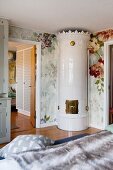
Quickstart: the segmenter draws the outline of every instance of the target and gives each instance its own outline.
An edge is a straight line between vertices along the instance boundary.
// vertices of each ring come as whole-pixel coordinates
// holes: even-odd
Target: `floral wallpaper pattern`
[[[36,32],[34,33],[33,33],[36,38],[37,36],[37,41],[40,42],[41,42],[41,48],[43,49],[47,47],[49,47],[49,50],[51,51],[53,50],[52,49],[51,47],[53,47],[54,48],[53,44],[52,43],[56,38],[57,37],[53,34],[44,33],[42,34],[43,33],[37,34]],[[51,50],[50,50],[50,47],[51,49]]]
[[[9,37],[12,38],[35,41],[40,42],[41,42],[41,121],[40,119],[41,124],[48,122],[53,122],[56,120],[57,102],[57,68],[58,50],[57,39],[55,35],[54,34],[42,33],[37,32],[27,29],[20,28],[18,27],[10,26],[9,33]]]
[[[97,32],[97,33],[91,35],[91,37],[89,45],[89,50],[90,54],[89,61],[90,66],[89,69],[90,78],[89,82],[90,86],[90,102],[89,100],[90,108],[90,112],[91,110],[90,117],[90,123],[95,126],[98,127],[98,126],[101,127],[103,126],[103,120],[104,96],[104,42],[108,40],[113,38],[113,30],[109,29],[101,32]]]
[[[41,68],[42,66],[41,75],[41,124],[50,122],[54,122],[56,120],[57,104],[57,62],[59,54],[58,46],[56,37],[54,34],[42,33],[37,32],[27,29],[26,29],[10,26],[9,37],[13,38],[36,41],[41,43],[42,50],[41,51],[42,55],[41,57],[42,63]],[[104,92],[104,42],[108,40],[113,38],[113,30],[109,29],[104,31],[93,34],[91,36],[89,47],[90,56],[89,59],[89,65],[90,63],[89,72],[90,76],[89,83],[89,97],[90,117],[90,122],[91,126],[99,128],[103,128],[103,124]]]
[[[42,73],[41,77],[42,77],[41,81],[42,86],[41,101],[42,110],[41,119],[41,123],[44,123],[48,121],[54,121],[56,120],[57,104],[57,67],[58,51],[58,46],[55,46],[56,50],[51,51],[53,52],[49,52],[45,49],[44,51],[43,49],[42,61],[43,65],[42,69]],[[50,113],[52,113],[50,117],[50,114],[49,116],[48,109]],[[46,61],[45,59],[46,57]]]

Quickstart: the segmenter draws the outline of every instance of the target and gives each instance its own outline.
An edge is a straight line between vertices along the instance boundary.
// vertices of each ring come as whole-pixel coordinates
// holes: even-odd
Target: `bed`
[[[102,131],[95,134],[94,134],[72,141],[57,145],[49,146],[46,147],[40,150],[35,149],[27,151],[12,155],[12,156],[0,161],[0,170],[6,170],[4,169],[13,170],[112,170],[113,168],[113,135],[111,132],[107,131]]]

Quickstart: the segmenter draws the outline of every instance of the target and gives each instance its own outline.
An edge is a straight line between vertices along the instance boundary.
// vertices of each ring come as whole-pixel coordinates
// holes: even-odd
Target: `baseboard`
[[[50,126],[54,126],[58,124],[55,122],[50,122],[48,123],[44,123],[40,125],[41,127],[41,128]]]
[[[30,112],[24,110],[18,109],[18,112],[24,115],[29,116],[30,116]]]
[[[89,127],[98,129],[103,130],[103,127],[95,124],[89,124]]]

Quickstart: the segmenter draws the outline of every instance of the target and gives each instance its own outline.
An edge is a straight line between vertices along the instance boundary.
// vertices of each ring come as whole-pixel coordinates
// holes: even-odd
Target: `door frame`
[[[36,62],[36,128],[40,128],[41,127],[40,122],[41,114],[40,116],[41,111],[41,107],[40,103],[41,99],[41,42],[34,41],[28,40],[19,39],[15,38],[10,38],[9,37],[8,42],[10,41],[22,43],[34,45],[36,45],[36,57],[37,55]]]
[[[109,90],[110,82],[109,84],[110,80],[110,70],[109,72],[110,64],[110,45],[113,45],[113,40],[109,40],[105,42],[104,45],[104,109],[103,124],[103,128],[104,130],[106,126],[109,125]]]

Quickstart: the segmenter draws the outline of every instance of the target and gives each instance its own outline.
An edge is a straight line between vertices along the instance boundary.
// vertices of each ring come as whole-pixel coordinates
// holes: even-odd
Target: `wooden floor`
[[[26,116],[17,112],[12,112],[11,115],[11,127],[12,131],[11,129],[12,134],[18,132],[26,131],[29,130],[33,129],[33,128],[30,122],[29,116]]]
[[[54,140],[61,139],[72,136],[79,134],[88,133],[88,134],[92,134],[97,132],[100,131],[99,129],[91,128],[86,129],[86,130],[73,132],[69,131],[64,131],[57,128],[57,126],[52,126],[44,128],[33,128],[31,124],[28,116],[25,116],[19,113],[13,112],[11,118],[11,123],[13,126],[14,127],[18,127],[20,128],[15,128],[12,130],[11,131],[11,140],[15,138],[16,136],[26,134],[38,134],[46,136]],[[0,145],[0,147],[4,146],[2,145],[4,144]]]

